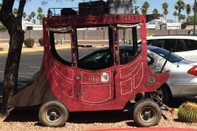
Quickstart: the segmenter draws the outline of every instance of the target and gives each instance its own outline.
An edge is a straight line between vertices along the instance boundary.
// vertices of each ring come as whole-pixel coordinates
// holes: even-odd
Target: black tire
[[[157,125],[160,122],[161,118],[161,111],[158,105],[153,101],[148,99],[143,99],[145,100],[141,100],[135,104],[133,114],[134,123],[135,122],[137,126],[142,127],[148,127]]]
[[[160,99],[161,101],[162,99],[162,103],[167,104],[169,101],[171,97],[171,94],[167,86],[166,85],[162,85],[161,87],[154,92],[147,93],[146,96],[148,98],[155,101],[156,102],[161,102],[157,99],[155,99],[155,95],[157,95]]]
[[[39,110],[39,119],[41,124],[45,126],[53,127],[57,127],[64,126],[69,116],[69,112],[67,108],[62,102],[56,100],[54,101],[44,102],[46,103],[42,104]]]
[[[163,103],[167,104],[169,101],[171,97],[171,93],[169,91],[167,86],[165,85],[163,85],[157,90],[162,92],[161,93],[159,92],[159,94],[158,94],[162,100],[163,102]]]

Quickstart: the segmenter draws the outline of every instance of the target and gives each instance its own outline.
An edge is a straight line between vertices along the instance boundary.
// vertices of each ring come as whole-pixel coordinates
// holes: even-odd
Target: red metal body
[[[43,19],[44,50],[43,64],[35,81],[29,86],[13,97],[8,106],[30,106],[42,104],[44,102],[56,99],[64,103],[70,112],[83,111],[115,110],[123,109],[128,101],[140,92],[150,92],[155,90],[161,86],[168,78],[168,72],[160,74],[152,73],[149,69],[147,62],[147,60],[146,26],[145,28],[146,21],[145,16],[141,15],[125,14],[113,15],[107,14],[109,15],[99,15],[95,16],[91,15],[79,16],[51,16]],[[91,70],[83,69],[78,67],[78,55],[77,28],[84,27],[92,27],[102,26],[106,26],[110,27],[109,32],[109,44],[113,57],[113,66],[99,70]],[[119,49],[118,30],[119,25],[129,26],[132,25],[133,30],[137,30],[136,24],[140,26],[141,37],[142,41],[141,47],[141,51],[134,60],[126,64],[122,65],[120,63]],[[52,51],[52,46],[50,32],[57,29],[58,27],[70,34],[71,42],[71,64],[69,65],[63,63],[57,60]]]

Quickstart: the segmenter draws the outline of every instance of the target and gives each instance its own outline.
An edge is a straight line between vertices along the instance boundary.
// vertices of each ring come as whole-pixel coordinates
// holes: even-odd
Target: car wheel
[[[161,111],[158,105],[153,101],[148,99],[143,99],[145,100],[141,100],[136,103],[134,107],[133,116],[134,122],[135,122],[137,126],[142,127],[148,127],[157,125],[160,122],[161,118]]]
[[[42,125],[52,127],[59,127],[65,125],[66,122],[69,116],[69,112],[67,108],[62,102],[56,100],[54,101],[44,102],[46,103],[42,104],[39,110],[39,119]]]
[[[158,89],[158,95],[161,99],[164,104],[165,102],[165,104],[169,102],[170,96],[170,92],[168,91],[168,87],[166,85],[162,85],[164,86],[160,86],[162,87]]]
[[[171,96],[170,93],[170,91],[169,91],[167,86],[166,85],[162,85],[160,88],[153,92],[147,93],[146,92],[146,96],[152,100],[154,100],[156,102],[160,102],[161,99],[162,103],[166,104],[167,103],[168,103]],[[159,98],[160,99],[157,98],[158,96]]]

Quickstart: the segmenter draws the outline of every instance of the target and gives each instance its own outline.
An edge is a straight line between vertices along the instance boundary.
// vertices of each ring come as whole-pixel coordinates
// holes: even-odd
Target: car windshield
[[[161,48],[149,46],[148,49],[153,52],[164,58],[168,58],[167,57],[169,53],[170,52]],[[171,53],[169,58],[168,61],[172,62],[172,63],[181,61],[184,59],[179,56],[173,53]]]

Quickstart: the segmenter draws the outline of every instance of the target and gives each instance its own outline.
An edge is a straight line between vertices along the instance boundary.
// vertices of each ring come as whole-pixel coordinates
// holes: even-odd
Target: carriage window
[[[82,68],[86,69],[97,70],[109,67],[113,65],[113,62],[111,60],[111,56],[109,50],[99,50],[101,51],[96,51],[90,54],[83,57],[79,60],[79,67]]]
[[[65,33],[52,31],[49,31],[50,37],[49,35],[51,50],[52,54],[55,58],[56,59],[60,62],[66,65],[72,66],[71,65],[71,51],[69,50],[65,50],[65,48],[61,49],[63,47],[69,46],[70,45],[70,34],[68,33],[63,32]],[[69,41],[65,41],[68,40],[69,40]]]

